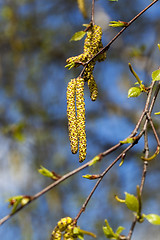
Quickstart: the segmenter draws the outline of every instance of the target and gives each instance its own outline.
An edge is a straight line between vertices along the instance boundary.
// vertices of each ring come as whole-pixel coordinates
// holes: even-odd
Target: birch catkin
[[[75,154],[77,153],[78,149],[78,141],[77,124],[76,114],[75,103],[76,85],[76,79],[70,79],[72,80],[68,83],[67,92],[67,108],[68,126],[69,136],[71,148],[72,153]]]
[[[98,94],[98,89],[93,74],[94,67],[97,61],[104,61],[106,57],[106,53],[102,52],[85,66],[85,69],[83,73],[83,78],[79,77],[76,79],[72,79],[69,83],[67,89],[67,112],[68,120],[69,136],[71,147],[72,153],[77,153],[79,146],[79,161],[81,162],[85,160],[86,156],[86,151],[87,143],[86,139],[85,122],[85,114],[84,91],[84,83],[87,81],[90,92],[90,97],[92,101],[96,101]],[[83,52],[77,56],[71,57],[66,60],[68,64],[67,67],[77,67],[81,65],[84,65],[90,60],[103,48],[102,39],[102,30],[100,26],[91,24],[88,28],[87,35],[84,44]],[[74,101],[76,97],[76,102]]]
[[[74,240],[73,233],[73,227],[74,229],[72,222],[73,222],[72,218],[68,217],[64,217],[66,218],[62,218],[57,224],[57,225],[54,229],[51,236],[51,240],[61,240],[62,234],[64,240],[68,239],[72,240],[72,239]],[[63,233],[64,231],[64,235]]]
[[[85,160],[86,156],[86,149],[87,143],[86,139],[85,122],[85,110],[84,93],[84,79],[79,77],[77,78],[76,95],[76,100],[77,118],[77,128],[79,144],[79,161],[82,162]]]

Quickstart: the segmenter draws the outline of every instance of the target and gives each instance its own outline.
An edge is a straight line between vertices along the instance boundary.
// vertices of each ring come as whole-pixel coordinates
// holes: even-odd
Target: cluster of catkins
[[[85,120],[85,113],[84,92],[83,94],[84,88],[84,83],[87,81],[90,92],[90,96],[93,102],[96,100],[98,93],[97,85],[94,78],[93,73],[94,68],[96,61],[104,61],[106,57],[106,53],[102,53],[95,58],[86,66],[84,71],[83,78],[79,77],[75,79],[70,79],[72,80],[68,83],[67,92],[67,110],[68,122],[69,134],[71,149],[72,153],[77,153],[79,145],[79,161],[81,162],[85,160],[86,156],[86,143]],[[77,56],[68,58],[66,61],[68,65],[72,65],[76,67],[80,65],[84,65],[91,59],[103,48],[102,41],[102,30],[100,26],[95,25],[91,25],[88,29],[86,38],[84,44],[84,49],[83,53]]]
[[[68,217],[64,217],[66,218],[63,218],[58,222],[56,227],[54,229],[52,233],[51,240],[61,240],[62,235],[63,235],[63,239],[66,240],[72,240],[77,239],[77,236],[73,234],[73,231],[74,227],[72,218]]]

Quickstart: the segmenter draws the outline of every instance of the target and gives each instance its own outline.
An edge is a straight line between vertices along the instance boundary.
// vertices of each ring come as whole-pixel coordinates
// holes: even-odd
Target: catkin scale
[[[76,114],[75,103],[76,85],[76,79],[70,79],[72,80],[68,83],[67,92],[67,108],[68,126],[69,136],[71,148],[72,153],[75,154],[77,153],[78,149],[78,141],[77,124]]]

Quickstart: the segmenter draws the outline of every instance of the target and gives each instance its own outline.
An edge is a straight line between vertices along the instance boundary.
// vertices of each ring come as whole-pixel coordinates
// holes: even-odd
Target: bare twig
[[[91,21],[94,26],[94,12],[95,0],[92,0],[92,10]]]
[[[104,172],[100,174],[99,178],[96,183],[89,195],[82,206],[82,207],[79,212],[75,218],[75,220],[76,222],[81,215],[83,211],[84,212],[88,203],[92,196],[95,191],[102,180],[103,178],[110,169],[122,158],[122,156],[126,154],[136,143],[135,142],[131,144],[125,149],[125,150],[121,152],[117,158],[104,170]]]

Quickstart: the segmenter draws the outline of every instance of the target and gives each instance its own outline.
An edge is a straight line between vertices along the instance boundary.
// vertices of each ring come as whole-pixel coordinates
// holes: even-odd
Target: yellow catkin
[[[69,83],[67,89],[67,108],[68,124],[69,134],[71,149],[72,153],[77,153],[79,144],[79,161],[82,162],[86,159],[86,151],[87,143],[86,139],[85,122],[85,114],[84,91],[84,82],[88,82],[88,86],[90,90],[90,96],[92,101],[96,101],[98,94],[98,89],[93,74],[93,72],[96,61],[104,61],[106,57],[106,53],[104,52],[99,55],[90,62],[86,67],[83,74],[83,78],[72,79]],[[96,25],[91,25],[88,30],[84,43],[83,53],[77,56],[71,57],[66,60],[68,67],[77,67],[82,64],[84,65],[103,48],[102,39],[102,30],[100,26]],[[76,96],[76,110],[75,107],[75,94]],[[84,1],[78,1],[82,3]],[[77,109],[77,115],[75,114]]]
[[[75,103],[76,85],[76,79],[70,79],[72,80],[68,83],[67,92],[67,108],[68,126],[69,136],[71,148],[71,150],[73,154],[77,153],[78,149],[78,140],[77,123],[76,114]]]
[[[56,231],[55,229],[52,233],[51,240],[61,240],[61,236],[62,236],[61,232],[58,228]]]
[[[88,81],[88,86],[90,90],[90,96],[92,101],[95,101],[97,98],[98,94],[98,90],[97,85],[94,79],[93,74]]]
[[[61,240],[62,232],[64,232],[65,230],[66,236],[67,237],[67,236],[72,237],[73,235],[73,229],[72,225],[71,227],[69,227],[72,223],[73,222],[72,218],[68,217],[64,217],[66,218],[63,218],[58,222],[56,227],[54,229],[52,233],[51,240]],[[62,238],[65,239],[69,239],[69,238]]]
[[[84,79],[79,77],[77,78],[76,95],[76,100],[77,118],[77,128],[79,144],[79,161],[82,162],[85,160],[86,156],[86,149],[87,143],[86,139],[85,122],[85,110],[84,93]]]

